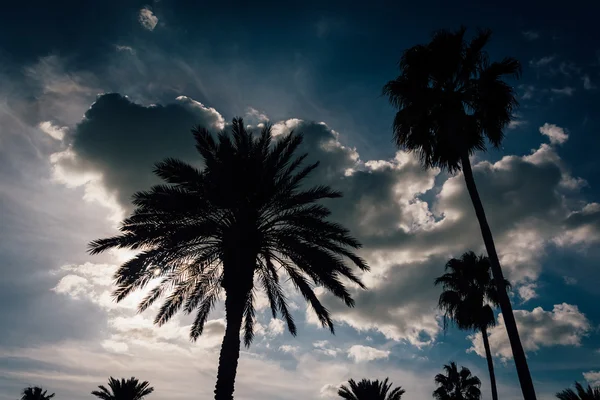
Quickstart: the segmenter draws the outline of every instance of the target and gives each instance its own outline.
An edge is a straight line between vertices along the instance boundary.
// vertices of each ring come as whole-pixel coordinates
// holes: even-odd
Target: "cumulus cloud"
[[[154,30],[158,23],[158,17],[155,16],[152,10],[148,7],[145,7],[139,10],[138,20],[142,26],[146,29],[150,31]]]
[[[385,350],[380,350],[373,347],[360,345],[352,345],[348,350],[348,357],[352,359],[357,363],[371,361],[378,359],[385,359],[389,357],[391,351]]]
[[[298,346],[288,345],[281,345],[279,348],[279,350],[285,353],[292,354],[296,354],[299,352],[299,348]]]
[[[563,303],[554,306],[552,311],[546,311],[541,307],[536,307],[532,311],[522,310],[513,310],[523,346],[526,351],[536,351],[542,347],[559,346],[580,346],[582,338],[590,333],[591,327],[590,322],[584,314],[580,312],[577,306]],[[512,359],[512,352],[501,313],[498,317],[498,325],[488,330],[491,349],[494,355],[503,359]],[[484,358],[485,354],[481,333],[469,336],[473,346],[467,351],[472,351]]]
[[[320,397],[325,398],[338,398],[338,392],[340,385],[327,384],[322,387],[321,388],[319,392]]]
[[[550,139],[551,144],[562,144],[567,141],[569,137],[567,133],[566,134],[564,129],[554,124],[546,123],[538,129],[540,133],[546,136]]]
[[[54,139],[60,141],[63,139],[68,130],[68,127],[62,127],[55,125],[50,121],[43,121],[38,125],[40,129]]]
[[[600,371],[589,371],[583,373],[584,378],[590,385],[595,386],[600,386]]]
[[[538,297],[536,292],[537,286],[537,284],[533,283],[529,283],[518,287],[518,291],[519,297],[524,301],[522,302],[526,302],[534,298]]]

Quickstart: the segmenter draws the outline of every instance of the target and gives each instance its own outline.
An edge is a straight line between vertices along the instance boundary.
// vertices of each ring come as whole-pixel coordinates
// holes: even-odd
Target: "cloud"
[[[583,373],[584,378],[590,385],[595,386],[600,386],[600,371],[589,371]]]
[[[120,52],[127,52],[133,55],[137,54],[136,53],[134,49],[130,46],[124,45],[115,45],[116,50]]]
[[[522,91],[521,98],[522,99],[527,100],[533,98],[533,95],[536,89],[533,85],[524,85],[522,84],[518,86],[518,87],[521,93]]]
[[[566,134],[564,129],[554,124],[546,123],[538,129],[540,133],[546,136],[550,139],[551,144],[562,144],[567,141],[569,137],[567,133]]]
[[[565,284],[570,285],[576,285],[578,280],[572,277],[567,276],[563,276],[563,281],[564,279]]]
[[[535,68],[543,67],[544,66],[548,65],[555,60],[556,57],[554,55],[550,56],[546,56],[539,59],[533,59],[529,61],[529,65]]]
[[[285,353],[292,354],[296,354],[298,353],[300,349],[298,346],[288,345],[281,345],[279,348],[279,350]]]
[[[580,346],[582,338],[591,331],[591,324],[585,315],[579,311],[578,306],[562,303],[554,306],[552,311],[546,311],[541,307],[536,307],[532,311],[522,310],[513,310],[523,346],[526,351],[538,351],[541,347],[560,346]],[[512,352],[501,313],[498,317],[498,325],[488,330],[491,349],[494,355],[503,359],[512,359]],[[473,346],[467,351],[472,351],[485,358],[485,352],[480,332],[469,336]]]
[[[320,388],[319,394],[321,398],[338,398],[338,391],[341,384],[339,385],[327,384]]]
[[[524,301],[522,302],[526,302],[534,298],[538,297],[537,292],[536,294],[537,284],[533,283],[529,283],[518,287],[518,291],[519,297]]]
[[[589,75],[584,75],[582,78],[584,90],[591,90],[596,88],[596,86],[592,83],[590,78]]]
[[[68,127],[62,127],[54,125],[51,121],[42,121],[38,126],[40,129],[54,139],[60,141],[63,139],[68,130]]]
[[[550,89],[552,93],[569,96],[572,96],[575,91],[575,88],[569,86],[565,86],[565,87],[560,89],[556,88],[552,88]]]
[[[525,38],[530,41],[533,41],[539,38],[540,36],[541,35],[537,32],[532,30],[527,30],[529,31],[523,31],[522,33]]]
[[[149,31],[153,31],[158,23],[158,19],[149,7],[145,7],[139,10],[138,20],[143,27]]]
[[[348,357],[352,359],[357,363],[371,361],[378,359],[385,359],[389,357],[390,351],[385,350],[381,350],[368,346],[358,345],[354,345],[348,349]]]
[[[513,118],[509,123],[508,128],[508,129],[512,130],[517,128],[521,126],[523,126],[527,124],[527,121],[521,119],[517,119],[516,115],[514,120]]]

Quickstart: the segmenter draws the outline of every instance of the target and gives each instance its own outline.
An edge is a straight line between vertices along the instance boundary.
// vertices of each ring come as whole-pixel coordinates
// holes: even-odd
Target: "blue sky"
[[[338,324],[336,337],[318,327],[300,299],[294,296],[296,320],[301,321],[298,338],[292,338],[264,309],[264,299],[258,299],[261,326],[254,345],[242,354],[236,394],[239,399],[328,399],[336,386],[350,378],[388,378],[407,389],[406,397],[430,399],[435,375],[450,359],[468,367],[482,379],[484,398],[489,398],[488,378],[479,337],[451,328],[444,333],[435,306],[439,292],[432,284],[447,259],[466,250],[484,251],[462,177],[422,169],[411,155],[396,150],[391,141],[392,110],[380,94],[383,84],[394,77],[401,50],[428,39],[435,28],[488,27],[495,31],[489,50],[491,57],[515,56],[523,63],[523,78],[515,83],[521,105],[501,149],[474,156],[474,169],[505,270],[514,287],[512,299],[539,398],[546,399],[576,381],[600,382],[599,240],[600,234],[600,168],[595,154],[600,144],[600,53],[596,24],[599,7],[587,2],[551,5],[546,2],[508,2],[495,6],[438,2],[374,2],[358,5],[339,2],[266,3],[248,5],[164,0],[154,2],[34,2],[4,5],[0,20],[0,290],[0,400],[13,399],[24,385],[41,384],[61,398],[82,399],[111,375],[145,378],[155,386],[154,398],[211,399],[223,326],[222,308],[217,307],[203,338],[193,345],[187,339],[188,318],[181,316],[162,328],[152,327],[152,311],[135,316],[135,297],[118,306],[110,301],[111,272],[131,254],[123,252],[91,257],[84,252],[88,241],[113,233],[120,217],[127,213],[129,195],[152,184],[151,164],[169,155],[196,162],[189,128],[198,122],[216,131],[237,115],[253,126],[270,120],[278,134],[294,129],[306,134],[305,149],[323,164],[318,179],[346,193],[343,199],[331,204],[334,218],[348,226],[365,245],[363,254],[374,270],[364,278],[370,291],[355,291],[357,307],[350,311],[322,293]],[[519,398],[519,389],[501,317],[491,337],[501,398]]]

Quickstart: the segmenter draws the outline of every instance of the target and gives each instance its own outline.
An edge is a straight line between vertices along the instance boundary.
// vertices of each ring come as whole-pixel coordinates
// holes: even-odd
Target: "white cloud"
[[[584,75],[582,78],[584,90],[591,90],[596,88],[596,86],[592,83],[590,78],[589,75]]]
[[[527,30],[529,31],[523,31],[522,33],[523,35],[527,40],[532,41],[537,39],[541,36],[540,35],[538,32],[531,30]]]
[[[390,356],[390,351],[384,350],[380,350],[369,346],[359,345],[352,345],[348,350],[348,357],[352,359],[357,363],[375,360],[378,359],[386,359]]]
[[[563,87],[565,88],[552,88],[550,89],[552,93],[569,96],[572,96],[575,91],[575,88],[568,86]]]
[[[320,388],[319,394],[321,398],[338,398],[338,395],[339,385],[327,384]]]
[[[528,283],[530,284],[525,284],[519,287],[518,288],[518,293],[523,302],[526,302],[534,298],[538,297],[537,292],[536,294],[537,284],[533,283]]]
[[[584,378],[590,385],[595,386],[600,386],[600,371],[589,371],[583,373]]]
[[[279,350],[285,353],[292,354],[297,354],[299,351],[300,350],[298,346],[288,345],[281,345],[279,348]]]
[[[265,122],[269,121],[269,117],[266,114],[259,111],[251,107],[248,107],[245,117],[248,118],[257,120],[259,122]]]
[[[332,346],[328,340],[320,340],[322,341],[317,341],[313,343],[313,347],[315,348],[317,353],[323,354],[330,357],[335,357],[340,353],[342,352],[342,349]]]
[[[154,14],[150,8],[144,6],[139,12],[138,19],[140,23],[144,28],[148,30],[153,31],[158,23],[158,18]]]
[[[546,123],[538,129],[540,133],[546,136],[550,139],[551,144],[563,144],[568,140],[569,136],[564,129],[554,124]]]
[[[519,127],[527,124],[527,121],[516,119],[514,119],[509,122],[508,129],[515,129]]]
[[[44,121],[37,126],[44,132],[53,138],[59,141],[62,141],[65,135],[68,131],[68,127],[62,127],[55,125],[50,121]]]
[[[532,311],[522,310],[514,310],[514,314],[523,346],[526,351],[538,351],[540,347],[561,346],[580,346],[582,338],[590,332],[591,328],[590,322],[584,314],[580,312],[577,306],[564,303],[555,305],[552,311],[546,311],[540,307],[536,307]],[[498,318],[498,325],[489,330],[489,339],[493,354],[503,359],[512,359],[512,352],[501,313]],[[473,351],[482,357],[486,357],[480,332],[469,336],[472,342],[472,347],[467,351]]]
[[[278,336],[283,334],[286,326],[285,324],[282,320],[278,319],[271,319],[268,326],[267,334],[270,336]]]

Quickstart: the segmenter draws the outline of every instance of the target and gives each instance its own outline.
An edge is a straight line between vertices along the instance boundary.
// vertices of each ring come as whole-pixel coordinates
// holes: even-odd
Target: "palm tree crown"
[[[127,380],[124,378],[120,380],[110,377],[108,383],[109,389],[102,385],[97,386],[100,390],[91,391],[91,394],[103,400],[140,400],[154,391],[154,388],[150,386],[148,381],[140,382],[137,378],[133,377]]]
[[[575,391],[569,388],[562,391],[556,394],[556,397],[561,400],[600,400],[600,386],[593,387],[590,385],[587,386],[587,389],[583,387],[579,382],[575,382]]]
[[[450,172],[460,170],[461,155],[465,151],[470,154],[477,150],[486,150],[485,137],[494,147],[499,147],[504,136],[502,131],[510,121],[513,110],[517,104],[513,88],[502,81],[505,76],[520,77],[521,66],[518,60],[508,57],[498,62],[490,62],[484,47],[491,37],[491,30],[481,30],[470,42],[465,40],[466,27],[455,32],[443,30],[436,33],[430,43],[412,47],[404,52],[399,63],[400,75],[385,85],[383,91],[397,111],[393,124],[394,136],[398,146],[417,153],[425,167],[439,167]]]
[[[348,381],[349,387],[342,385],[337,393],[341,398],[349,400],[400,400],[405,391],[399,386],[390,391],[392,384],[391,382],[388,383],[389,378],[386,378],[384,381],[363,379],[358,383],[351,379]]]
[[[21,395],[21,400],[48,400],[52,399],[55,395],[55,393],[47,394],[47,390],[43,390],[42,388],[37,386],[27,387],[22,390]]]
[[[495,325],[495,317],[491,305],[498,306],[499,302],[498,292],[490,273],[490,263],[488,257],[482,255],[478,257],[474,252],[470,251],[463,254],[460,259],[454,258],[448,261],[445,267],[446,273],[435,280],[435,285],[442,285],[443,290],[438,303],[439,308],[445,312],[444,325],[447,319],[456,324],[459,329],[466,330],[478,330],[483,327],[488,328]],[[510,283],[505,280],[505,285],[510,288]]]
[[[121,266],[115,275],[117,288],[114,294],[118,302],[134,290],[145,287],[151,280],[160,279],[159,283],[138,306],[141,313],[161,297],[167,296],[155,319],[156,324],[163,325],[180,309],[197,314],[191,326],[191,339],[198,339],[210,313],[221,292],[225,291],[226,328],[217,380],[217,399],[231,399],[239,354],[239,333],[243,330],[244,345],[249,346],[253,339],[255,318],[254,299],[255,286],[261,286],[269,301],[273,317],[281,314],[292,335],[296,335],[296,328],[278,275],[284,273],[313,309],[322,324],[334,332],[333,322],[329,312],[321,303],[313,290],[313,285],[322,286],[351,306],[355,303],[341,278],[345,278],[363,288],[362,282],[347,264],[346,259],[362,270],[368,270],[367,264],[351,250],[361,247],[343,226],[326,220],[331,211],[318,202],[324,199],[339,198],[342,194],[325,186],[301,187],[306,178],[317,168],[318,163],[301,166],[307,155],[294,155],[302,142],[302,135],[291,133],[272,143],[271,125],[265,125],[257,139],[245,127],[241,118],[233,120],[230,134],[222,131],[216,141],[205,128],[193,129],[196,147],[205,165],[201,170],[176,159],[168,159],[156,164],[155,173],[167,183],[135,194],[133,203],[136,207],[132,215],[123,221],[120,236],[93,241],[90,245],[92,255],[113,248],[128,248],[141,251],[138,255]]]
[[[456,363],[450,361],[450,365],[444,365],[445,374],[436,374],[435,381],[438,387],[433,393],[433,397],[439,400],[479,400],[481,395],[480,387],[481,383],[478,377],[472,375],[469,369],[462,366],[459,372]]]

